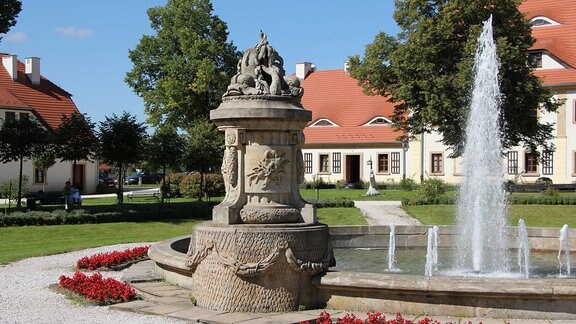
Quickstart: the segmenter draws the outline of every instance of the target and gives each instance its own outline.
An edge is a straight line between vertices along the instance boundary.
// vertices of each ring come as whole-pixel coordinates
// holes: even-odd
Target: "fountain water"
[[[433,271],[437,271],[438,259],[438,233],[439,229],[438,225],[428,229],[428,237],[426,258],[425,271],[425,276],[432,276]]]
[[[525,223],[523,219],[520,219],[518,225],[518,249],[517,262],[521,273],[523,274],[524,278],[529,278],[530,272],[530,245],[529,245],[527,229]]]
[[[396,247],[395,236],[395,224],[393,223],[391,224],[390,225],[389,244],[388,251],[388,266],[387,270],[390,271],[398,271],[398,268],[396,268],[396,264],[395,251]]]
[[[479,38],[474,67],[475,80],[466,128],[466,138],[464,154],[465,177],[460,190],[457,209],[457,225],[461,234],[455,259],[455,264],[459,271],[481,273],[496,273],[507,272],[509,260],[505,241],[506,209],[506,193],[503,186],[502,150],[500,124],[500,94],[498,78],[499,62],[492,34],[492,16],[484,24],[482,33]]]
[[[558,254],[559,270],[559,275],[563,277],[562,268],[565,262],[566,273],[563,275],[570,277],[571,273],[570,266],[570,254],[568,229],[568,225],[564,224],[560,231],[560,235],[559,239],[560,241],[560,245]],[[563,249],[565,252],[564,263],[562,260],[562,253]]]

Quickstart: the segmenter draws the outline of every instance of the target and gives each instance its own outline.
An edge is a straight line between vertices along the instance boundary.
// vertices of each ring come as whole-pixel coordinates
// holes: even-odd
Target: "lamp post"
[[[402,143],[403,158],[402,156],[403,166],[403,172],[402,177],[404,181],[406,178],[406,156],[408,149],[409,149],[407,140],[402,140],[401,145]]]

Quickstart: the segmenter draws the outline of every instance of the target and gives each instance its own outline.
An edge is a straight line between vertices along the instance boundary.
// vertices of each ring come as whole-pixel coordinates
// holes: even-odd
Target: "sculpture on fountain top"
[[[247,50],[237,65],[238,71],[236,75],[232,77],[231,82],[223,96],[227,97],[249,95],[261,95],[288,96],[301,98],[303,94],[303,90],[300,86],[300,82],[296,76],[285,76],[285,71],[283,67],[284,60],[278,53],[269,43],[266,34],[261,31],[261,38],[258,44],[253,48]]]

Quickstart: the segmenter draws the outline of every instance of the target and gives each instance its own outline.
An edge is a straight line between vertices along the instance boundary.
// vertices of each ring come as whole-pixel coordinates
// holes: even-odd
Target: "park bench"
[[[144,192],[136,191],[132,191],[127,194],[128,201],[132,201],[136,198],[152,198],[157,201],[161,200],[160,199],[160,191],[142,191]]]

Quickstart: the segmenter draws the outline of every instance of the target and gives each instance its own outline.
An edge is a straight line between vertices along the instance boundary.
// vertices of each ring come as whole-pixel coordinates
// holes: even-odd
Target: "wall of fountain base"
[[[576,320],[576,280],[572,278],[550,279],[499,279],[491,278],[429,277],[416,275],[380,274],[361,272],[329,271],[325,273],[308,277],[312,289],[308,288],[308,301],[294,299],[285,310],[291,310],[295,307],[346,309],[357,311],[368,311],[372,310],[415,315],[423,313],[435,316],[456,316],[497,318],[572,319]],[[183,236],[153,244],[148,255],[156,263],[156,272],[169,282],[191,289],[191,294],[196,297],[200,283],[194,280],[194,273],[187,265],[190,236]],[[386,248],[389,234],[389,226],[335,226],[329,228],[330,244],[334,249],[363,248]],[[421,248],[426,246],[426,226],[396,226],[396,245],[402,248]],[[559,245],[558,229],[540,228],[528,228],[531,247],[545,251],[557,251]],[[455,228],[450,226],[440,226],[441,245],[448,245],[452,240],[448,236],[457,234]],[[222,271],[233,273],[228,269],[216,270],[214,264],[206,263],[205,276],[218,276],[213,272]],[[511,227],[509,231],[511,246],[515,240],[515,229]],[[224,290],[223,295],[235,296],[236,290]],[[253,292],[241,298],[252,298],[258,295]],[[261,256],[270,255],[270,246]],[[327,226],[316,234],[327,233]],[[570,237],[576,237],[576,231],[571,230]],[[320,248],[314,258],[321,258]],[[262,310],[247,309],[242,311],[253,312]],[[570,241],[571,246],[576,246],[576,242]],[[208,290],[211,285],[204,285]],[[202,306],[208,308],[215,308],[211,306]]]

